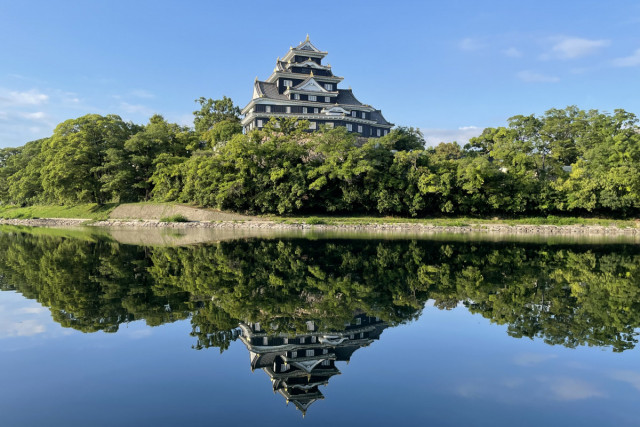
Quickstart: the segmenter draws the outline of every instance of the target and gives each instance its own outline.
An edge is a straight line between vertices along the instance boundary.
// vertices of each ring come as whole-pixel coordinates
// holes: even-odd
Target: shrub
[[[164,217],[159,220],[162,222],[189,222],[189,220],[184,216],[180,214],[176,214],[168,217]]]
[[[322,219],[317,217],[310,217],[306,219],[306,224],[312,225],[321,224],[326,224],[325,220]]]

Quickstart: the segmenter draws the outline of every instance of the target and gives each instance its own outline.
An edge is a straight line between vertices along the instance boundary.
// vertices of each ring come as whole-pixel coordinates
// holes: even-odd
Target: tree
[[[405,127],[402,126],[392,130],[392,131],[384,137],[394,141],[393,149],[400,151],[423,150],[426,143],[423,135],[419,128]]]
[[[125,123],[119,116],[113,115],[102,116],[95,114],[89,114],[76,119],[67,120],[57,126],[52,137],[45,141],[42,147],[43,162],[42,175],[43,197],[47,202],[62,203],[80,203],[85,202],[104,203],[112,193],[103,190],[101,177],[109,171],[105,167],[108,161],[108,150],[123,150],[124,142],[140,128],[130,123]]]
[[[228,138],[233,132],[238,130],[237,126],[240,122],[240,109],[232,103],[234,102],[229,98],[225,96],[220,100],[214,100],[210,98],[201,97],[194,102],[200,103],[200,109],[193,112],[194,118],[195,131],[199,138],[203,144],[202,149],[205,145],[211,148],[223,140],[229,140],[221,138]],[[218,129],[214,131],[214,127],[220,122],[226,122],[226,124],[218,126]]]

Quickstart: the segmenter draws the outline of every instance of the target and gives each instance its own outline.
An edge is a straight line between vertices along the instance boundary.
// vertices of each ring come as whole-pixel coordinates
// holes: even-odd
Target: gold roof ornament
[[[309,34],[307,33],[305,41],[307,41],[308,43],[309,39]]]

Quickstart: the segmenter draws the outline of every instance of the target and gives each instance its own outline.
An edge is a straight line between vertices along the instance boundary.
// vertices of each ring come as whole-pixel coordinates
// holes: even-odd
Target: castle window
[[[330,102],[330,97],[325,97],[325,102],[328,102],[326,103]]]
[[[304,344],[305,342],[305,337],[301,337],[299,340],[300,345],[301,344]]]
[[[263,337],[263,345],[266,345],[264,346],[268,345],[268,337]]]
[[[319,112],[319,108],[314,108],[314,114],[318,114]]]
[[[362,118],[365,119],[366,117],[366,113],[364,112],[362,112]]]
[[[314,130],[317,129],[317,123],[315,122],[310,122],[309,124],[309,128],[310,130]]]
[[[314,351],[313,349],[309,349],[305,351],[305,355],[308,357],[314,356]]]
[[[384,135],[386,136],[388,134],[388,130],[384,130]]]
[[[326,126],[329,129],[333,129],[334,127],[334,123],[332,122],[328,122],[327,121]]]
[[[292,107],[288,106],[286,108],[286,113],[291,113],[291,108]]]
[[[354,117],[357,117],[357,112],[356,110],[352,110],[351,114],[353,118]]]
[[[329,91],[333,90],[332,89],[332,84],[325,83],[324,86],[325,89]]]
[[[299,100],[300,99],[300,95],[296,93],[296,94],[293,95],[293,96],[295,100]]]
[[[257,122],[257,127],[259,128],[263,127],[263,121],[262,119],[258,119]],[[258,325],[256,331],[259,331],[259,327]]]
[[[358,317],[357,319],[356,317],[356,325],[361,325],[362,321],[362,319]]]
[[[311,101],[316,101],[317,99],[316,95],[308,95],[308,100]]]
[[[361,133],[363,132],[363,127],[360,125],[358,125],[358,132]]]
[[[291,358],[296,358],[297,356],[297,351],[292,351],[291,354]]]
[[[303,114],[307,114],[307,107],[303,107],[302,110]]]
[[[381,135],[381,130],[379,129],[377,129],[377,136],[380,137]]]
[[[328,349],[324,348],[322,352],[322,354],[328,354]]]
[[[284,80],[283,83],[285,87],[289,87],[293,86],[293,84],[292,80]]]
[[[316,338],[315,334],[314,336],[311,336],[311,343],[316,343],[317,338]]]
[[[322,362],[322,366],[330,366],[330,361],[328,360],[323,360]]]
[[[353,129],[352,123],[351,125],[350,123],[346,125],[347,130],[351,132]]]
[[[272,112],[271,111],[271,107],[270,105],[266,105],[265,107],[265,111],[268,113]]]

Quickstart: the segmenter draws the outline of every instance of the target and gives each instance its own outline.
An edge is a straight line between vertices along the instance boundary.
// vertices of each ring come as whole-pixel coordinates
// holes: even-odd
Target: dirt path
[[[253,217],[239,214],[216,211],[212,209],[196,208],[184,205],[158,204],[122,204],[115,208],[109,215],[109,219],[133,219],[156,220],[176,215],[182,215],[190,221],[251,221],[256,219]]]

